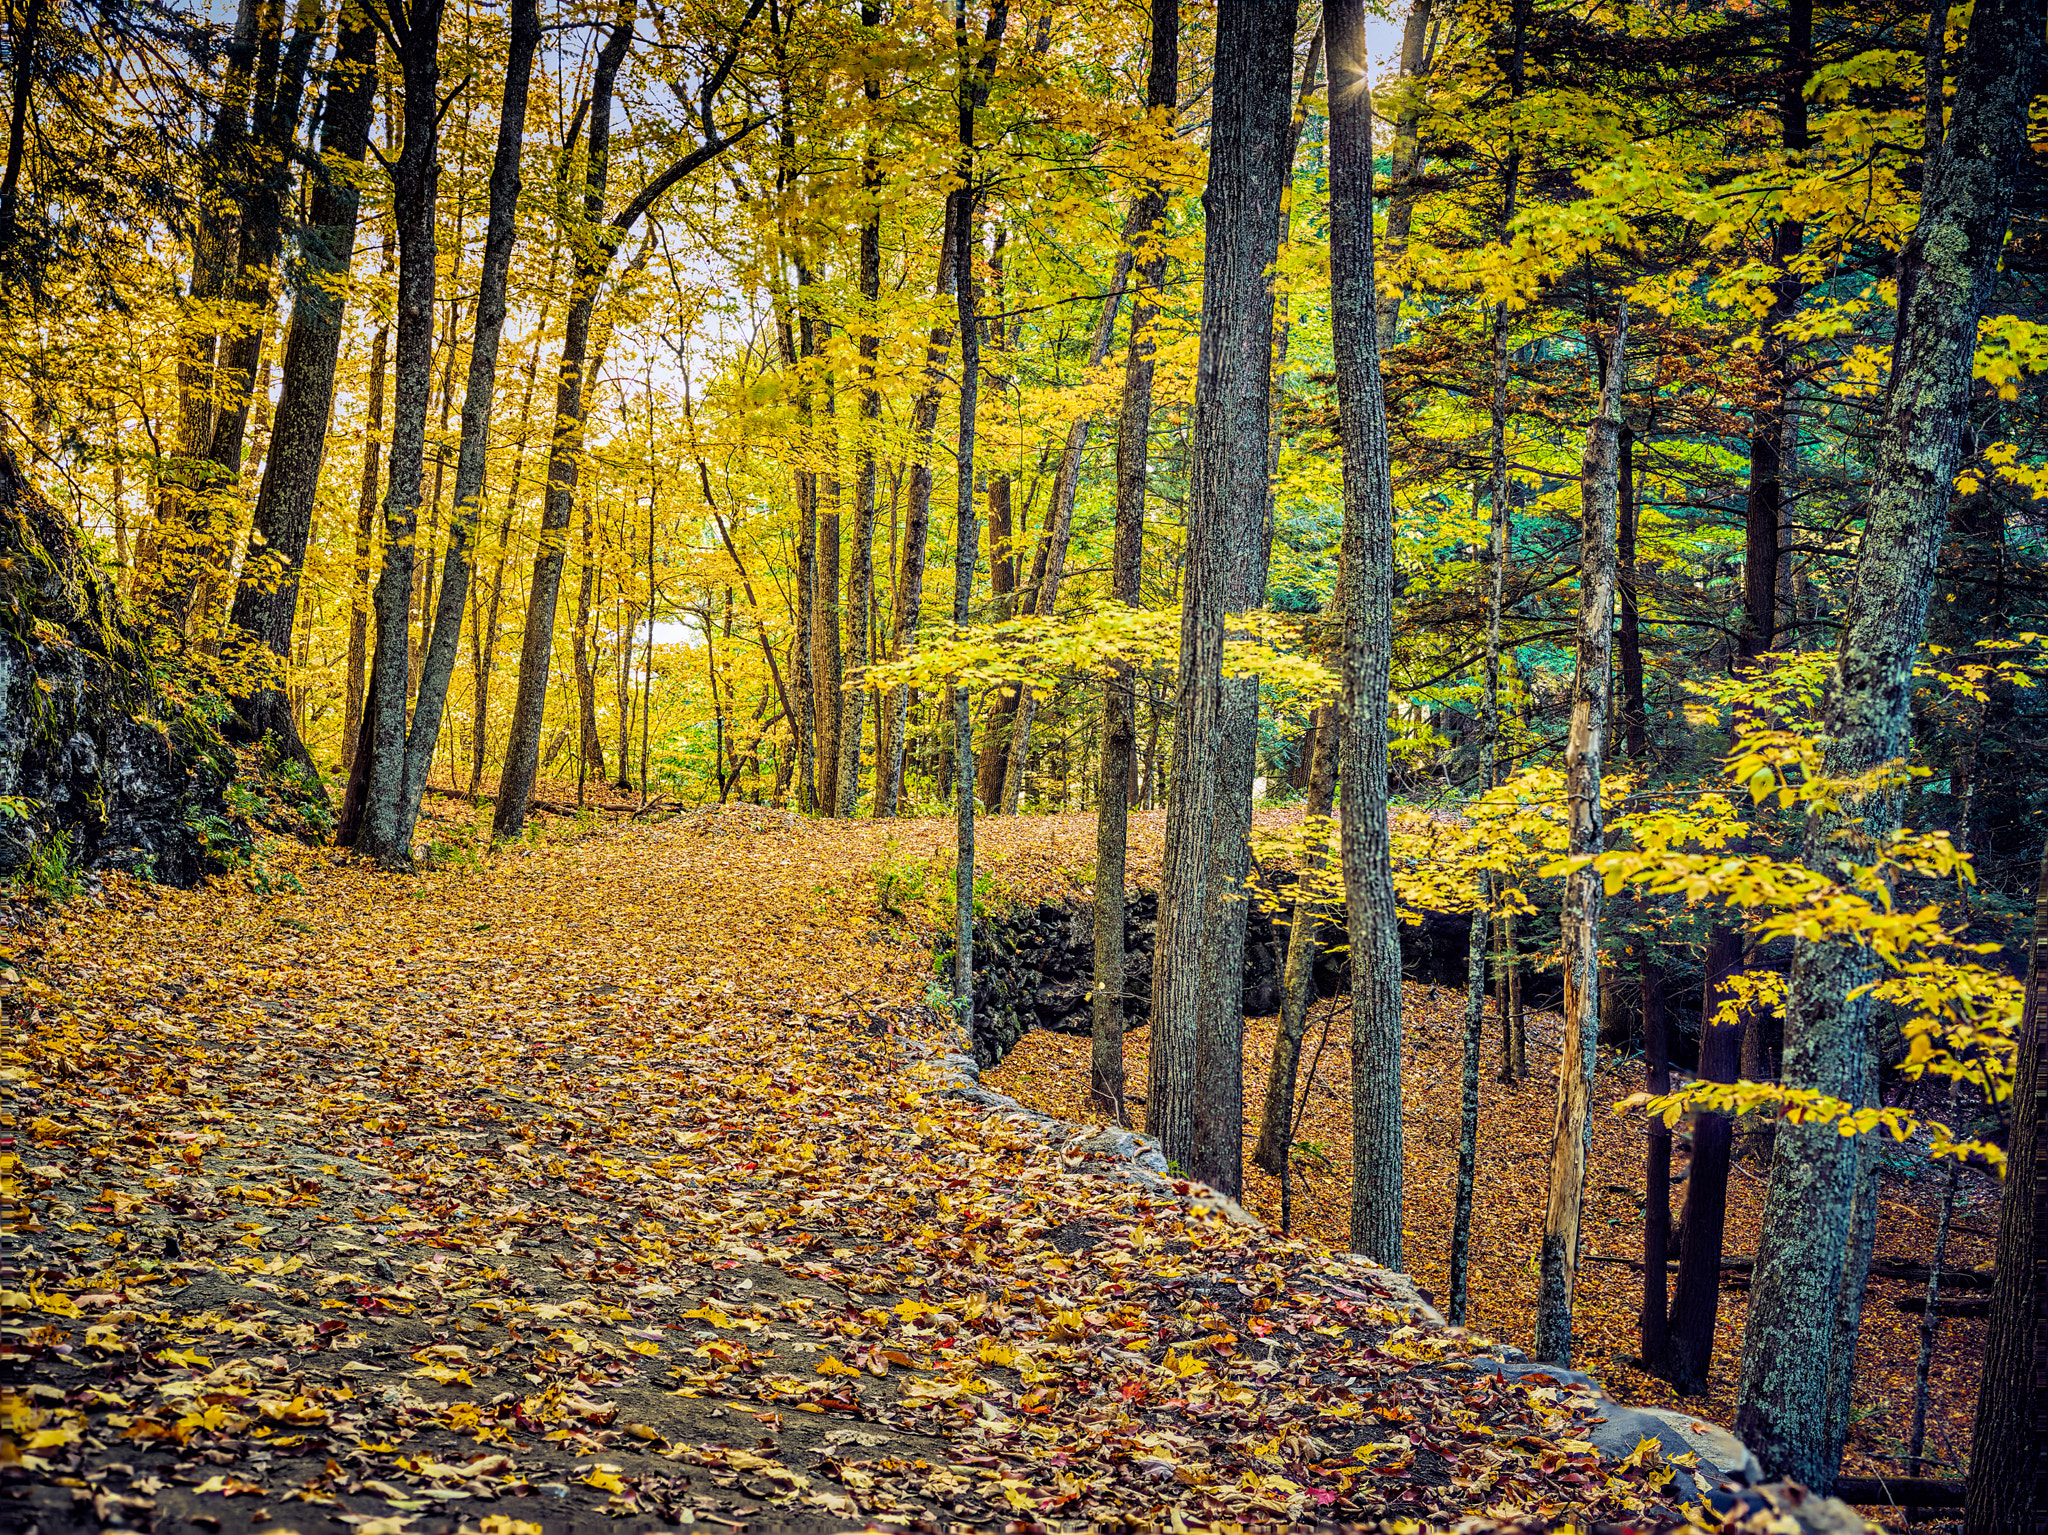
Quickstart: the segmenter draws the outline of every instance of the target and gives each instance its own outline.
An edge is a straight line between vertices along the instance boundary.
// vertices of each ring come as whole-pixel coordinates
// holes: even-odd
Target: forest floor
[[[1475,1337],[1409,1326],[1395,1288],[1330,1249],[1340,1167],[1314,1177],[1296,1236],[1236,1224],[1124,1178],[1085,1134],[973,1107],[938,1063],[951,1037],[923,1005],[930,954],[910,924],[877,913],[876,869],[947,858],[944,823],[809,825],[772,810],[553,823],[535,843],[477,859],[467,805],[438,800],[438,866],[405,877],[297,846],[192,892],[112,880],[58,912],[21,909],[0,948],[0,1528],[324,1535],[532,1535],[568,1528],[1146,1528],[1396,1519],[1436,1524],[1485,1505],[1620,1518],[1667,1497],[1669,1470],[1654,1453],[1602,1457],[1595,1398],[1542,1377],[1504,1374]],[[1092,821],[1058,816],[989,825],[984,866],[1020,893],[1078,889],[1092,854]],[[1506,1225],[1482,1214],[1482,1286],[1519,1284]],[[1418,1205],[1414,1247],[1427,1280],[1434,1223]],[[1423,1075],[1451,1074],[1447,1013]],[[1156,817],[1135,835],[1137,867],[1156,860]],[[1347,1138],[1309,1121],[1334,1158]]]

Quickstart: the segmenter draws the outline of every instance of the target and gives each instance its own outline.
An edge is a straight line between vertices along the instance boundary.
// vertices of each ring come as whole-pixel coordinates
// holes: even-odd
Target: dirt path
[[[1601,1456],[1595,1401],[1568,1383],[1507,1372],[1463,1337],[1413,1325],[1369,1267],[1140,1187],[1082,1133],[968,1103],[939,1062],[951,1041],[922,1004],[930,958],[901,921],[876,914],[874,869],[929,858],[950,835],[943,825],[811,827],[762,813],[691,818],[503,853],[487,867],[392,878],[309,851],[278,855],[261,894],[238,877],[192,893],[120,885],[7,944],[0,1078],[0,1528],[524,1535],[536,1527],[1038,1528],[1441,1518],[1488,1503],[1623,1516],[1663,1497],[1671,1475],[1656,1454]],[[992,839],[992,857],[1052,880],[1080,853],[1053,828],[1015,823]]]

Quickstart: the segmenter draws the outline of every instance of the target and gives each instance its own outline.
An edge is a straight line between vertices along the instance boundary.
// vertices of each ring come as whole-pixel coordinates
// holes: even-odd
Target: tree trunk
[[[365,674],[368,654],[369,566],[372,553],[380,469],[379,460],[390,327],[382,324],[373,339],[368,389],[368,414],[358,500],[354,563],[351,574],[351,613],[347,668],[347,691],[342,743],[342,765],[353,776],[357,766],[357,741],[365,710]]]
[[[2048,848],[2044,848],[2036,895],[2024,1007],[2010,1108],[2011,1124],[1996,1243],[1991,1303],[1972,1442],[1964,1535],[2001,1535],[2007,1531],[2039,1528],[2048,1502],[2048,1479],[2044,1479],[2040,1446],[2048,1442],[2043,1421],[2042,1368],[2048,1353],[2048,1135],[2043,1134],[2044,1110],[2048,1110],[2048,871]]]
[[[1643,661],[1641,652],[1637,552],[1638,513],[1633,474],[1634,434],[1624,426],[1621,436],[1618,481],[1619,488],[1618,577],[1620,616],[1617,638],[1623,693],[1619,722],[1625,751],[1631,760],[1641,764],[1648,755],[1648,721]]]
[[[367,768],[361,773],[360,816],[353,845],[388,866],[409,863],[410,819],[402,815],[406,752],[409,622],[414,570],[414,543],[423,477],[425,425],[432,383],[435,270],[435,198],[439,169],[439,41],[446,0],[423,0],[409,12],[395,48],[404,83],[404,137],[393,170],[393,213],[399,247],[393,421],[387,491],[383,505],[383,561],[373,600],[377,648],[365,713]]]
[[[302,263],[285,344],[280,400],[253,514],[253,533],[233,609],[233,622],[268,647],[281,661],[290,654],[292,630],[331,410],[343,317],[341,289],[352,262],[360,197],[352,174],[334,175],[327,167],[335,157],[359,167],[365,157],[376,81],[377,32],[360,9],[344,8],[323,110],[321,160],[315,164],[308,222],[300,237]],[[311,768],[282,689],[262,688],[244,704],[243,715],[254,735],[275,734],[291,753]]]
[[[1313,970],[1321,951],[1319,934],[1325,906],[1312,892],[1327,864],[1324,842],[1313,838],[1304,851],[1281,980],[1281,1014],[1272,1049],[1253,1163],[1275,1177],[1283,1176],[1289,1155],[1301,1049],[1315,995]],[[1334,799],[1338,735],[1334,704],[1318,709],[1305,812],[1308,827],[1329,817]],[[1341,636],[1342,615],[1333,613]]]
[[[1773,229],[1771,256],[1777,275],[1772,285],[1772,303],[1763,320],[1759,370],[1766,384],[1766,396],[1753,414],[1745,518],[1744,610],[1738,641],[1739,655],[1749,661],[1775,648],[1781,525],[1784,509],[1782,474],[1787,455],[1788,407],[1794,383],[1792,362],[1797,343],[1783,332],[1797,311],[1804,287],[1790,265],[1803,246],[1804,222],[1782,216]],[[1788,0],[1784,52],[1779,63],[1781,140],[1788,161],[1795,164],[1809,145],[1804,89],[1812,70],[1812,0]]]
[[[1905,746],[1911,681],[1961,447],[1978,322],[1993,286],[2026,140],[2027,109],[2043,74],[2040,0],[1978,0],[1962,52],[1948,134],[1926,174],[1916,228],[1900,257],[1897,335],[1852,596],[1823,710],[1827,773],[1850,777],[1899,757]],[[1846,1382],[1833,1378],[1853,1362],[1854,1306],[1844,1305],[1864,1277],[1851,1243],[1859,1173],[1858,1148],[1831,1125],[1779,1125],[1745,1336],[1736,1428],[1770,1474],[1794,1477],[1825,1493],[1834,1483],[1842,1450],[1828,1402],[1846,1398]],[[1867,956],[1843,945],[1796,943],[1788,988],[1784,1081],[1854,1102],[1863,1101],[1871,1077]],[[1897,823],[1894,797],[1881,792],[1835,812],[1809,815],[1801,855],[1807,866],[1827,877]]]
[[[952,335],[950,323],[934,323],[927,341],[925,381],[910,411],[913,458],[906,504],[901,560],[892,591],[891,660],[900,660],[912,650],[922,614],[923,591],[928,552],[932,484],[931,453]],[[908,715],[908,687],[900,685],[891,689],[882,709],[886,739],[879,744],[874,817],[891,818],[897,814],[903,791]],[[935,289],[941,302],[953,296],[956,200],[948,198]]]
[[[865,677],[870,658],[870,635],[874,602],[873,555],[877,475],[876,444],[883,401],[875,381],[880,342],[875,330],[880,287],[880,201],[882,180],[872,135],[864,155],[862,183],[864,210],[859,236],[859,277],[864,328],[857,342],[861,388],[856,460],[855,529],[848,574],[848,650],[838,770],[838,813],[850,819],[855,813],[859,794],[862,730],[866,709]],[[872,112],[878,110],[881,78],[873,68],[864,69],[863,90]],[[862,0],[863,25],[880,27],[880,0]]]
[[[970,43],[965,0],[959,0],[954,13],[957,81],[959,187],[952,192],[956,292],[961,355],[957,450],[956,531],[952,619],[958,629],[968,624],[978,539],[974,495],[974,458],[980,376],[978,294],[974,263],[979,251],[975,213],[981,189],[976,186],[976,115],[986,104],[995,70],[998,45],[1007,27],[1009,0],[992,0],[978,58]],[[973,918],[976,788],[969,689],[957,684],[950,689],[954,722],[953,785],[956,807],[954,1002],[956,1020],[963,1035],[973,1038]]]
[[[479,793],[485,760],[488,719],[489,682],[495,670],[498,623],[512,526],[522,485],[535,382],[542,340],[546,329],[556,267],[556,256],[551,252],[547,281],[543,287],[543,298],[525,370],[512,465],[496,542],[496,553],[489,597],[480,623],[471,623],[474,670],[472,763],[468,791],[473,801]],[[458,464],[458,495],[463,480]]]
[[[1643,1252],[1644,1276],[1639,1325],[1639,1350],[1643,1367],[1662,1375],[1668,1346],[1667,1269],[1670,1229],[1670,1168],[1672,1133],[1659,1116],[1647,1122]],[[1669,1041],[1664,1002],[1662,966],[1652,942],[1645,941],[1641,953],[1642,1010],[1646,1089],[1654,1098],[1670,1092]]]
[[[1403,1137],[1401,1110],[1402,1010],[1397,918],[1392,887],[1387,796],[1387,723],[1395,578],[1389,446],[1378,351],[1372,215],[1372,137],[1362,10],[1356,0],[1325,0],[1324,22],[1329,64],[1331,321],[1343,456],[1344,520],[1340,572],[1345,620],[1340,714],[1341,848],[1352,963],[1352,1094],[1354,1179],[1349,1220],[1350,1247],[1391,1269],[1402,1265]]]
[[[1683,1393],[1696,1396],[1706,1390],[1715,1333],[1733,1128],[1727,1115],[1699,1111],[1694,1115],[1679,1263],[1667,1329],[1666,1359],[1652,1362]],[[1709,936],[1705,958],[1699,1074],[1703,1081],[1727,1083],[1737,1080],[1742,1030],[1740,1024],[1716,1022],[1729,977],[1739,968],[1740,940],[1732,930],[1716,927]]]
[[[1424,159],[1418,135],[1422,103],[1420,89],[1413,83],[1428,70],[1435,39],[1431,0],[1413,0],[1404,28],[1399,67],[1401,81],[1408,83],[1396,116],[1390,171],[1391,196],[1385,235],[1385,262],[1389,265],[1400,260],[1407,247]],[[1382,354],[1399,339],[1399,317],[1406,289],[1390,283],[1378,296],[1377,339]]]
[[[816,498],[816,538],[814,554],[814,587],[811,610],[811,660],[816,696],[815,717],[818,769],[818,809],[825,816],[837,815],[840,735],[845,706],[840,626],[841,498],[837,469],[839,448],[834,393],[836,385],[827,366],[824,400],[831,471],[823,476]]]
[[[1564,962],[1564,1022],[1536,1323],[1535,1357],[1569,1367],[1572,1361],[1572,1314],[1598,1024],[1599,950],[1602,882],[1599,874],[1584,867],[1568,875],[1562,915]],[[1614,607],[1618,456],[1626,351],[1626,301],[1618,303],[1598,415],[1589,430],[1580,470],[1583,516],[1580,563],[1580,616],[1572,716],[1566,750],[1569,854],[1577,858],[1602,851],[1601,767],[1611,688],[1611,641]]]
[[[1162,1141],[1168,1159],[1231,1194],[1241,1185],[1241,1060],[1228,1059],[1228,1039],[1203,1039],[1203,1018],[1224,1021],[1241,987],[1241,952],[1229,954],[1227,933],[1212,946],[1221,899],[1242,895],[1214,890],[1216,847],[1239,785],[1218,782],[1233,766],[1228,741],[1242,707],[1226,708],[1222,664],[1226,611],[1242,604],[1240,579],[1264,534],[1273,298],[1264,278],[1277,250],[1280,208],[1288,168],[1282,153],[1291,106],[1295,8],[1294,0],[1221,0],[1216,19],[1201,338],[1196,384],[1178,706],[1154,971],[1146,1128]]]
[[[1123,1051],[1126,959],[1124,941],[1127,834],[1136,741],[1135,677],[1132,667],[1120,664],[1105,682],[1095,886],[1090,1099],[1097,1111],[1112,1115],[1120,1126],[1129,1124]],[[1155,183],[1145,187],[1127,225],[1137,255],[1138,292],[1133,301],[1117,441],[1115,517],[1111,577],[1112,598],[1134,608],[1140,602],[1154,366],[1153,303],[1165,272],[1165,253],[1158,242],[1165,211],[1164,191]],[[1170,134],[1178,108],[1179,0],[1152,0],[1146,108],[1154,130]]]

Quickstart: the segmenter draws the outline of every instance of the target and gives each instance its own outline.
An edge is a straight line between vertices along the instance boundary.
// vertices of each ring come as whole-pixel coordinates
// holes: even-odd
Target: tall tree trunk
[[[1584,867],[1568,875],[1563,906],[1564,1019],[1536,1324],[1535,1357],[1569,1367],[1572,1359],[1572,1313],[1598,1023],[1602,877]],[[1589,429],[1581,466],[1582,530],[1580,563],[1580,615],[1572,715],[1566,753],[1569,852],[1574,858],[1599,853],[1602,847],[1601,768],[1611,689],[1611,642],[1614,607],[1618,456],[1626,350],[1626,301],[1618,303],[1598,415]]]
[[[1678,1269],[1666,1334],[1666,1357],[1651,1363],[1685,1394],[1702,1394],[1706,1389],[1715,1334],[1733,1128],[1727,1115],[1701,1112],[1694,1114]],[[1739,968],[1740,938],[1730,929],[1717,926],[1710,931],[1705,954],[1699,1074],[1704,1081],[1729,1083],[1738,1077],[1742,1025],[1716,1021],[1731,977]]]
[[[839,453],[834,380],[828,361],[825,377],[825,430],[831,467],[818,486],[814,567],[814,588],[811,610],[811,659],[816,697],[819,812],[829,817],[837,814],[839,747],[845,704],[840,624],[841,497],[838,470]]]
[[[579,776],[587,769],[600,783],[608,777],[596,709],[596,663],[592,650],[591,621],[598,577],[596,547],[597,540],[595,498],[587,493],[581,497],[581,539],[577,604],[572,633],[572,664],[578,693],[580,748]]]
[[[1127,834],[1136,741],[1135,676],[1131,666],[1119,665],[1105,683],[1098,813],[1094,922],[1090,1097],[1095,1109],[1129,1125],[1123,1048],[1126,958],[1124,941]],[[1134,608],[1140,601],[1155,344],[1151,328],[1157,312],[1156,297],[1165,272],[1165,253],[1160,238],[1166,208],[1163,187],[1147,184],[1127,225],[1136,254],[1138,289],[1133,301],[1117,442],[1115,511],[1111,577],[1111,598]],[[1150,127],[1163,136],[1172,132],[1177,109],[1180,16],[1178,0],[1152,0],[1147,83],[1147,113]]]
[[[373,597],[377,645],[364,719],[367,759],[352,776],[351,794],[360,807],[358,816],[343,815],[358,849],[386,864],[408,863],[410,822],[400,815],[406,751],[409,620],[414,571],[414,543],[424,468],[424,436],[432,379],[435,284],[435,199],[439,170],[439,47],[445,0],[419,0],[400,25],[389,21],[404,88],[404,138],[392,169],[393,213],[399,248],[393,414],[388,481],[383,507],[383,561]]]
[[[281,660],[288,656],[332,404],[343,317],[342,288],[352,262],[360,197],[353,174],[333,174],[333,159],[358,167],[365,158],[376,82],[377,32],[359,6],[343,8],[336,51],[325,88],[320,161],[315,164],[308,222],[299,239],[302,259],[285,346],[280,400],[253,515],[253,533],[233,607],[232,622],[268,647]],[[267,686],[244,703],[243,715],[253,735],[274,734],[306,767],[312,767],[282,689]]]
[[[1775,648],[1781,523],[1784,513],[1782,473],[1787,456],[1788,408],[1794,380],[1792,362],[1797,343],[1783,332],[1797,311],[1804,287],[1791,267],[1803,244],[1804,228],[1802,221],[1782,216],[1773,229],[1771,258],[1777,274],[1772,285],[1772,302],[1762,325],[1760,369],[1767,393],[1752,417],[1749,476],[1745,510],[1744,612],[1738,639],[1739,656],[1749,661]],[[1795,163],[1810,145],[1804,90],[1812,71],[1812,0],[1788,0],[1784,52],[1780,60],[1779,106],[1782,144],[1789,162]]]
[[[862,166],[863,213],[859,236],[859,283],[863,304],[863,328],[856,344],[861,387],[856,449],[855,529],[848,574],[848,643],[838,771],[838,813],[850,819],[857,808],[863,720],[866,709],[865,675],[869,664],[874,593],[873,556],[877,474],[876,443],[883,402],[875,381],[880,342],[876,329],[880,287],[881,179],[875,140],[869,136]],[[871,66],[863,72],[863,91],[871,112],[879,111],[880,76]],[[881,19],[879,0],[862,0],[862,26],[878,29]]]
[[[1419,138],[1422,99],[1418,79],[1428,71],[1435,38],[1434,0],[1413,0],[1404,27],[1399,65],[1400,79],[1406,86],[1397,111],[1390,169],[1391,194],[1385,234],[1385,263],[1398,262],[1406,252],[1424,159]],[[1377,297],[1377,341],[1382,354],[1399,340],[1399,321],[1405,288],[1389,283]]]
[[[2041,1385],[2044,1362],[2048,1362],[2048,1135],[2042,1132],[2048,1107],[2048,967],[2048,848],[2044,848],[2036,895],[2023,1015],[2010,1111],[2011,1121],[1995,1251],[1993,1288],[1976,1411],[1963,1535],[1989,1535],[2040,1527],[2048,1499],[2041,1449],[2048,1439]]]
[[[933,443],[952,335],[951,324],[942,319],[934,324],[928,337],[924,383],[911,408],[912,462],[907,493],[901,557],[892,592],[891,661],[900,660],[914,648],[922,608],[929,539]],[[884,741],[879,744],[874,817],[895,817],[903,791],[909,701],[907,685],[891,688],[883,707]],[[954,296],[956,199],[947,199],[935,290],[941,304]]]
[[[365,677],[368,652],[369,578],[380,472],[380,454],[390,326],[380,324],[373,339],[368,388],[369,401],[359,491],[353,567],[351,573],[351,614],[347,666],[347,690],[342,745],[342,765],[353,776],[357,762],[357,741],[365,714]]]
[[[956,292],[961,349],[953,616],[954,626],[964,628],[969,619],[977,540],[974,492],[974,459],[980,368],[975,258],[979,253],[976,220],[976,114],[986,103],[995,69],[998,44],[1007,28],[1008,0],[992,0],[979,57],[970,45],[966,0],[955,0],[955,47],[958,71],[958,188],[952,192]],[[973,1038],[973,916],[976,786],[969,689],[957,684],[950,689],[954,724],[953,785],[956,807],[954,1002],[956,1020],[963,1035]]]
[[[1637,551],[1638,511],[1633,470],[1634,434],[1625,425],[1621,435],[1619,471],[1618,585],[1620,616],[1617,638],[1622,685],[1622,704],[1619,721],[1625,751],[1631,760],[1641,763],[1648,754],[1648,719],[1640,631],[1638,564]]]
[[[1667,1268],[1670,1228],[1670,1170],[1672,1132],[1659,1116],[1647,1123],[1643,1247],[1643,1289],[1639,1320],[1639,1350],[1643,1367],[1662,1374],[1668,1341]],[[1645,941],[1641,950],[1642,1011],[1646,1089],[1653,1097],[1670,1092],[1669,1046],[1662,965],[1653,941]]]
[[[1401,1109],[1402,1012],[1399,943],[1391,874],[1387,795],[1388,712],[1395,575],[1389,446],[1377,342],[1373,235],[1371,110],[1362,10],[1357,0],[1325,0],[1324,15],[1330,94],[1330,176],[1331,322],[1343,456],[1344,523],[1340,571],[1345,622],[1340,714],[1341,849],[1352,964],[1352,1095],[1354,1180],[1349,1221],[1350,1248],[1392,1269],[1402,1264],[1403,1144]]]
[[[1158,929],[1155,944],[1146,1125],[1173,1163],[1231,1193],[1241,1184],[1241,1062],[1228,1059],[1227,1040],[1202,1039],[1203,1015],[1216,1019],[1236,1003],[1242,962],[1210,942],[1223,898],[1243,900],[1240,890],[1213,890],[1220,807],[1231,790],[1218,782],[1231,765],[1225,744],[1236,709],[1226,711],[1222,661],[1226,617],[1264,533],[1272,310],[1265,274],[1276,253],[1286,166],[1280,153],[1291,108],[1295,9],[1293,0],[1221,0],[1216,16],[1201,338],[1196,384],[1179,688]],[[1215,1114],[1233,1096],[1226,1127]]]
[[[1823,712],[1828,774],[1849,777],[1899,757],[1905,746],[1911,683],[1961,447],[1978,323],[1993,287],[2026,141],[2029,105],[2042,80],[2043,14],[2041,0],[1977,0],[1961,56],[1948,135],[1926,173],[1916,228],[1900,257],[1897,335],[1853,590]],[[1842,1451],[1829,1399],[1845,1400],[1857,1307],[1842,1302],[1860,1292],[1869,1254],[1856,1225],[1859,1148],[1830,1125],[1782,1125],[1778,1128],[1745,1336],[1736,1428],[1770,1474],[1795,1477],[1824,1492],[1832,1488]],[[1788,987],[1784,1081],[1855,1102],[1863,1101],[1872,1077],[1867,954],[1847,945],[1796,943]],[[1897,824],[1894,798],[1880,793],[1835,812],[1810,814],[1803,835],[1802,861],[1826,878]]]
[[[25,11],[10,29],[8,53],[12,63],[8,138],[4,175],[0,175],[0,259],[12,263],[18,222],[20,176],[24,155],[28,115],[40,39],[40,29],[49,9],[48,0],[27,0]]]

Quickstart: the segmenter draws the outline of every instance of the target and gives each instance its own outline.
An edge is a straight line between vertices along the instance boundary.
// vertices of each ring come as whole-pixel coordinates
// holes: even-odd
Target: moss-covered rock
[[[233,839],[232,818],[221,796],[236,768],[233,754],[200,706],[163,686],[113,584],[81,548],[73,528],[30,486],[11,453],[0,450],[0,873],[13,873],[36,859],[57,856],[74,867],[128,870],[180,885],[196,882],[209,868],[208,848]]]

